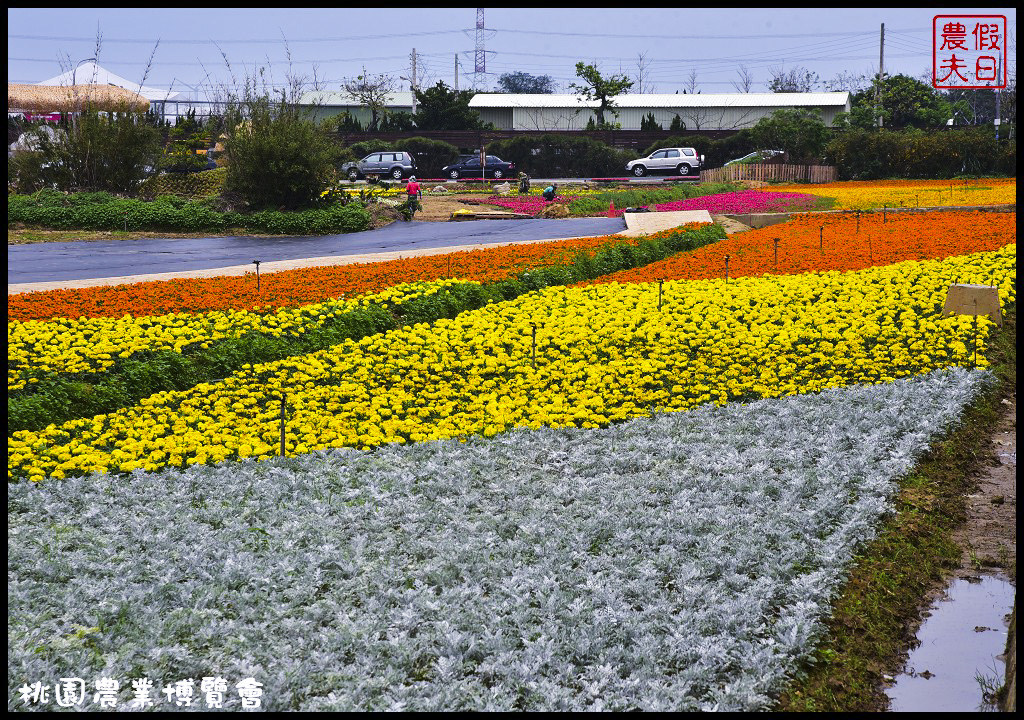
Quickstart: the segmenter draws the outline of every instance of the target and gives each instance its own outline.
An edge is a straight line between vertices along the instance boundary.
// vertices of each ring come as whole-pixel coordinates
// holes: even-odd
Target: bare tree
[[[341,87],[360,103],[369,109],[371,116],[371,121],[367,128],[370,132],[377,130],[381,116],[385,111],[387,102],[395,91],[397,80],[385,74],[373,75],[368,74],[364,66],[363,74],[351,79],[344,80]]]
[[[733,81],[732,84],[736,91],[742,93],[750,93],[754,82],[753,76],[749,69],[744,65],[741,65],[737,71],[739,77],[738,81]]]
[[[637,60],[637,70],[635,76],[636,79],[635,84],[637,93],[641,94],[645,92],[653,92],[653,84],[646,79],[649,75],[650,61],[648,60],[646,52],[639,52]]]
[[[697,74],[695,69],[691,69],[691,70],[684,85],[684,92],[691,94],[695,94],[697,91]]]
[[[769,83],[769,91],[776,93],[804,93],[814,91],[821,83],[818,75],[803,67],[796,67],[787,72],[780,68],[768,68],[772,78]]]

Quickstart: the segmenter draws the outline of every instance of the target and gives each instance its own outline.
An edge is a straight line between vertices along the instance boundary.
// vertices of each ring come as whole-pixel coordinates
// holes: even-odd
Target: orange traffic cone
[[[608,213],[608,218],[612,218],[616,216],[614,203],[613,199],[610,203]]]

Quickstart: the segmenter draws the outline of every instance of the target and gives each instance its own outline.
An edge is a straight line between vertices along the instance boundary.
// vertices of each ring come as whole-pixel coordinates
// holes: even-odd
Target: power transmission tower
[[[474,87],[478,88],[486,72],[486,52],[484,48],[485,25],[484,22],[484,8],[477,8],[476,13],[476,32],[475,55],[474,82]]]

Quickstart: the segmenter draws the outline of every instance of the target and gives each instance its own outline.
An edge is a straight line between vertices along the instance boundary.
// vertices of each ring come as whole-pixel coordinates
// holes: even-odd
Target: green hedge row
[[[349,339],[357,339],[403,326],[446,318],[549,286],[571,284],[620,270],[644,266],[680,252],[691,251],[725,237],[724,230],[715,224],[643,240],[636,245],[609,244],[592,255],[581,251],[569,263],[530,270],[510,279],[485,285],[470,283],[452,285],[435,294],[410,301],[390,310],[375,306],[358,309],[334,319],[325,325],[290,336],[275,337],[252,332],[182,354],[171,351],[149,352],[123,360],[100,375],[82,375],[49,379],[8,394],[8,431],[33,430],[79,418],[112,412],[159,392],[183,390],[230,375],[245,365],[263,363],[325,349]]]
[[[995,174],[1009,176],[1016,176],[1016,139],[1004,139],[996,143],[993,129],[989,127],[971,127],[932,131],[909,129],[897,131],[851,129],[836,135],[825,147],[825,161],[836,166],[841,180],[863,180],[897,178],[915,178],[944,179],[962,175],[982,176]]]
[[[369,212],[360,204],[334,205],[327,208],[289,212],[263,211],[253,213],[219,212],[202,203],[171,196],[160,197],[152,201],[118,198],[107,193],[85,193],[68,195],[52,190],[43,190],[31,195],[8,195],[8,222],[44,226],[56,229],[114,230],[158,230],[184,232],[220,231],[230,228],[241,228],[249,231],[272,234],[313,235],[356,232],[370,228]]]

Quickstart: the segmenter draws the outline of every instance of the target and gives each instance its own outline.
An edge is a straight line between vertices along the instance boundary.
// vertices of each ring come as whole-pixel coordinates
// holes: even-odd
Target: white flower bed
[[[908,471],[932,435],[949,425],[991,376],[954,369],[896,383],[643,418],[600,430],[521,430],[491,438],[322,453],[301,458],[113,478],[109,476],[9,486],[9,708],[23,709],[17,690],[25,682],[55,683],[62,677],[120,677],[122,704],[130,700],[130,678],[145,676],[162,685],[203,676],[221,675],[233,683],[250,675],[263,684],[265,709],[412,710],[752,710],[768,706],[799,658],[808,655],[855,545],[870,538],[900,475]]]

